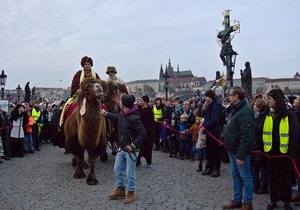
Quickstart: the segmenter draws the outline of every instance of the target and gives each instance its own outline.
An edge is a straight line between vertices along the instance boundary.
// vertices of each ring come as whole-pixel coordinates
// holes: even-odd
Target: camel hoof
[[[106,153],[100,156],[100,161],[102,162],[106,162],[108,159],[108,154]]]
[[[79,179],[84,178],[87,176],[82,172],[78,172],[80,173],[75,173],[74,176],[75,179]]]
[[[73,159],[72,162],[72,167],[75,168],[77,164],[77,161]]]
[[[99,182],[96,178],[92,178],[88,177],[87,180],[87,184],[90,185],[98,185],[99,183]]]
[[[91,167],[89,165],[85,160],[82,164],[82,168],[85,169],[89,169]]]

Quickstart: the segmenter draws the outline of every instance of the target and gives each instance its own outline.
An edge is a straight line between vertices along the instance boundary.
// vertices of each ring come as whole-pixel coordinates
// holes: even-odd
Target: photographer
[[[107,118],[118,121],[118,152],[116,156],[114,168],[114,173],[117,189],[113,193],[109,194],[109,198],[113,200],[120,198],[125,198],[123,203],[128,204],[134,202],[134,193],[136,186],[136,163],[140,148],[147,135],[144,127],[142,123],[140,115],[137,106],[133,103],[135,103],[135,97],[132,95],[122,95],[120,102],[120,106],[121,110],[119,113],[112,113],[101,110],[101,113]],[[125,197],[125,174],[127,174],[128,184],[128,192]]]

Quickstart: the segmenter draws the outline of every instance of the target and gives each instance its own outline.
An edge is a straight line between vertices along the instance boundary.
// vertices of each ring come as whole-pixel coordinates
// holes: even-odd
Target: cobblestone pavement
[[[14,158],[10,161],[5,161],[0,166],[0,209],[4,210],[8,209],[19,210],[43,209],[48,210],[52,209],[63,210],[87,210],[106,209],[171,210],[222,209],[222,205],[226,204],[230,200],[232,193],[232,180],[230,172],[229,164],[223,164],[221,170],[221,176],[218,178],[207,177],[196,171],[198,165],[198,161],[183,160],[169,158],[168,154],[157,151],[153,151],[153,165],[147,166],[142,158],[142,164],[138,169],[136,199],[134,203],[125,205],[121,200],[108,200],[108,194],[115,189],[113,175],[113,169],[114,157],[111,155],[106,163],[98,162],[96,168],[96,172],[99,184],[95,186],[88,186],[85,179],[77,180],[73,178],[73,169],[71,165],[71,160],[72,156],[63,154],[63,150],[46,144],[41,147],[41,151],[32,154],[28,154],[23,158]],[[255,209],[265,209],[269,199],[269,195],[254,195],[253,205]]]

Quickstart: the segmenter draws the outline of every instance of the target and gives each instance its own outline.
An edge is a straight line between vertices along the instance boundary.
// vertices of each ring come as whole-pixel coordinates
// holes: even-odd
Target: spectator
[[[204,112],[204,122],[203,126],[206,131],[211,133],[206,135],[206,141],[207,165],[206,169],[202,173],[202,175],[209,175],[212,177],[220,177],[221,158],[221,154],[222,148],[219,143],[220,142],[215,141],[213,137],[220,139],[221,129],[222,131],[221,124],[221,108],[222,104],[219,98],[215,96],[214,91],[208,90],[205,94],[205,103],[203,108]]]
[[[268,171],[268,161],[266,156],[265,156],[260,153],[254,153],[252,156],[252,172],[253,176],[254,192],[256,194],[263,194],[268,193],[268,184],[269,180]],[[262,130],[261,128],[263,124],[265,117],[268,112],[268,108],[266,100],[265,100],[261,98],[257,98],[254,103],[255,119],[256,128],[255,131],[255,136],[256,150],[258,150],[263,151],[263,147],[261,137],[262,139]]]
[[[160,98],[156,98],[155,101],[155,105],[154,103],[153,109],[155,124],[154,132],[155,132],[154,140],[155,146],[154,150],[158,150],[160,149],[159,144],[159,137],[160,133],[161,125],[160,123],[164,120],[165,112],[165,106],[162,102],[162,99]]]
[[[171,123],[170,135],[169,142],[170,151],[169,149],[170,156],[168,157],[172,158],[174,158],[172,157],[177,158],[178,148],[178,136],[177,131],[176,133],[178,126],[177,128],[177,124],[175,120],[173,119],[172,118]]]
[[[26,129],[26,125],[28,124],[28,117],[24,109],[26,107],[22,106],[24,105],[18,104],[14,110],[12,111],[10,121],[13,127],[12,127],[10,135],[11,145],[12,153],[12,157],[18,156],[19,157],[23,157],[24,155],[24,146],[23,148],[24,140],[24,129]]]
[[[11,154],[11,143],[8,137],[11,124],[9,121],[9,119],[6,112],[0,107],[0,126],[1,128],[0,133],[3,146],[4,154],[3,160],[10,160]]]
[[[188,129],[188,124],[187,120],[188,116],[184,113],[180,116],[180,121],[178,124],[178,129],[180,133],[179,136],[179,148],[180,146],[179,153],[180,151],[179,159],[181,160],[188,159],[190,156],[189,148],[189,144],[191,139],[189,134],[186,133],[187,127]]]
[[[232,105],[232,110],[229,116],[228,122],[224,130],[224,142],[229,154],[230,164],[232,172],[233,181],[234,193],[232,200],[229,204],[223,206],[223,209],[230,209],[239,208],[242,210],[252,210],[253,188],[253,181],[250,167],[251,153],[253,149],[254,145],[255,133],[255,127],[254,112],[247,102],[245,98],[245,92],[243,88],[239,87],[232,87],[229,92],[230,101]],[[243,193],[243,187],[244,189],[244,196]]]
[[[265,118],[263,126],[263,133],[262,140],[264,152],[270,155],[288,155],[292,157],[299,154],[299,143],[300,129],[296,114],[291,109],[287,107],[287,101],[281,89],[273,89],[267,94],[268,100],[268,105],[270,109],[270,113]],[[287,210],[292,208],[290,204],[292,197],[291,183],[292,175],[292,161],[287,157],[283,157],[281,158],[269,158],[270,193],[270,203],[267,207],[268,210],[272,210],[276,207],[279,200],[283,201],[285,209]]]

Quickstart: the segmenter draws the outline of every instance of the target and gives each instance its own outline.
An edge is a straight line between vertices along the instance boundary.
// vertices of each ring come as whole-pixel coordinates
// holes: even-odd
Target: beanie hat
[[[121,101],[122,103],[125,107],[130,108],[132,107],[135,102],[135,97],[132,95],[128,95],[124,94],[123,96],[122,94]]]
[[[84,65],[87,61],[88,62],[92,65],[90,66],[93,66],[93,62],[92,58],[88,57],[89,56],[84,56],[81,60],[81,66],[84,67]]]
[[[116,74],[117,74],[116,68],[113,66],[108,66],[107,69],[106,74],[110,74],[108,73],[112,72]]]
[[[205,94],[205,96],[210,97],[208,98],[214,99],[215,97],[215,92],[212,90],[208,90]]]
[[[144,102],[149,103],[150,99],[149,100],[149,96],[145,95],[140,98],[144,101]]]

